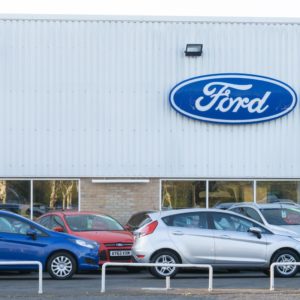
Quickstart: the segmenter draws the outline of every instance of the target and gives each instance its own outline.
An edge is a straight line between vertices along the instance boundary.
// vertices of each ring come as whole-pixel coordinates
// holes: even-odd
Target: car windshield
[[[100,215],[86,214],[82,214],[84,215],[74,215],[66,216],[66,221],[72,231],[123,231],[124,229],[117,221],[112,218],[108,216]]]
[[[295,208],[270,208],[266,209],[260,209],[261,212],[268,223],[272,225],[300,225],[300,210]]]

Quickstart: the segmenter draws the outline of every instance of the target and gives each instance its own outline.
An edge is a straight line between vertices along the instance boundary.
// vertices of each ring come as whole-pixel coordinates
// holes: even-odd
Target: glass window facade
[[[50,210],[68,210],[66,209],[78,210],[78,200],[79,196],[78,187],[79,180],[4,180],[0,180],[0,209],[5,209],[22,215],[29,218],[31,217],[31,207],[33,207],[32,215],[33,219],[40,217],[43,214]],[[31,196],[31,182],[32,186],[33,195]],[[34,200],[31,205],[31,198]]]
[[[292,201],[300,204],[300,181],[257,181],[257,198],[256,198],[258,203],[269,203],[281,201],[288,201],[286,202]]]
[[[77,210],[78,208],[78,181],[72,180],[34,180],[33,183],[33,216],[38,217],[48,211],[53,210],[70,210],[68,209]]]
[[[222,203],[227,203],[246,202],[253,201],[253,182],[249,181],[209,181],[209,207],[213,207],[218,205]]]
[[[206,207],[206,181],[164,181],[162,183],[162,192],[161,196],[162,202],[162,209],[177,209],[189,207]]]
[[[0,209],[3,209],[17,213],[27,217],[30,216],[30,181],[6,180],[0,180]]]
[[[226,208],[226,204],[230,205],[237,202],[253,202],[256,198],[256,203],[288,202],[290,201],[300,203],[300,180],[290,181],[286,180],[204,180],[162,180],[161,183],[162,188],[161,193],[161,209],[175,208],[210,207]]]

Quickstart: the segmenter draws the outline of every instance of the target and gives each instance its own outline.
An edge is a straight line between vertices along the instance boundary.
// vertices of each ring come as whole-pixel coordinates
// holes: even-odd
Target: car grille
[[[129,261],[131,260],[131,256],[119,256],[121,257],[110,256],[110,261]]]

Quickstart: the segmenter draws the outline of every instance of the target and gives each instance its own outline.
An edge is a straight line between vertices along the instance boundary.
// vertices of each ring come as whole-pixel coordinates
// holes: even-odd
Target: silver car
[[[299,261],[300,253],[300,236],[292,233],[285,232],[281,234],[275,233],[264,226],[250,219],[228,211],[213,209],[184,209],[158,212],[148,214],[152,221],[135,232],[135,241],[132,249],[134,258],[138,262],[204,264],[210,264],[214,267],[229,269],[248,269],[252,268],[264,270],[268,270],[272,262],[294,262]],[[175,267],[151,267],[150,271],[155,277],[162,278],[169,276],[174,277],[179,269]],[[297,267],[293,265],[275,267],[275,275],[283,277],[293,277],[297,272]]]
[[[264,204],[250,203],[241,203],[233,205],[229,208],[229,210],[245,216],[250,218],[264,225],[268,228],[274,231],[278,232],[278,230],[288,230],[294,232],[300,236],[300,205],[293,203],[279,203],[268,203]]]

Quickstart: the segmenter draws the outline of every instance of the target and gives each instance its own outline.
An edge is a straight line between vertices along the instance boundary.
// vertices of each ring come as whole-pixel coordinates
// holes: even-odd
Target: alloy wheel
[[[59,278],[65,278],[69,276],[73,269],[73,265],[71,260],[66,256],[56,256],[58,257],[54,258],[51,264],[51,269],[54,275]]]
[[[175,259],[171,256],[167,254],[163,254],[157,258],[155,262],[158,263],[172,264],[176,264],[176,263]],[[169,276],[174,272],[175,268],[176,267],[171,267],[167,266],[169,267],[156,267],[157,272],[163,276]]]
[[[297,267],[296,265],[285,265],[281,266],[276,266],[278,272],[285,276],[287,276],[293,273]],[[296,262],[296,260],[294,256],[286,253],[287,254],[283,254],[278,257],[276,262],[282,263],[286,263],[290,262],[292,263]]]

